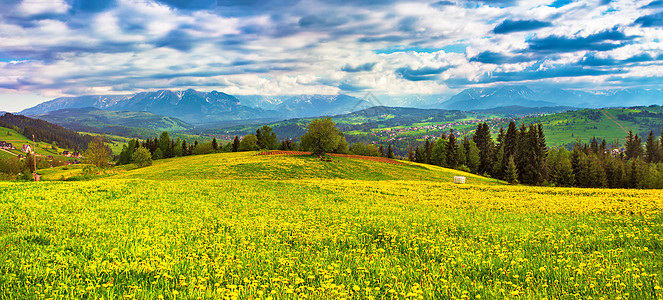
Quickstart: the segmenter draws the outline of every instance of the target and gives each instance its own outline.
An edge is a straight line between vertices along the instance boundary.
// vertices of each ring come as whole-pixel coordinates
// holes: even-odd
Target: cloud
[[[178,29],[170,32],[165,36],[156,41],[155,45],[159,47],[167,47],[178,50],[183,51],[188,51],[192,49],[200,41],[183,30]]]
[[[663,27],[663,12],[660,12],[660,13],[649,15],[644,16],[637,18],[634,22],[634,23],[643,27]]]
[[[375,66],[378,63],[372,62],[374,63],[367,63],[356,66],[352,66],[349,64],[347,64],[341,68],[342,71],[347,72],[355,72],[372,71]]]
[[[489,51],[484,51],[473,57],[468,61],[473,62],[477,62],[489,64],[498,64],[515,63],[519,63],[532,60],[532,59],[522,55],[511,56],[507,56],[503,54]]]
[[[603,31],[585,36],[573,37],[559,36],[553,35],[543,38],[535,38],[528,41],[528,50],[532,51],[547,52],[557,52],[559,53],[581,51],[585,50],[606,51],[616,49],[628,44],[636,37],[634,36],[628,36],[614,27],[613,29]]]
[[[552,23],[548,22],[544,22],[536,20],[504,20],[503,22],[496,26],[493,30],[494,33],[499,34],[505,34],[515,32],[525,31],[529,31],[552,26]]]
[[[432,67],[424,67],[417,69],[413,69],[409,67],[402,67],[395,70],[395,73],[400,77],[410,81],[420,81],[435,80],[439,79],[438,75],[449,69],[451,67],[445,67],[436,68]]]
[[[440,1],[430,4],[433,6],[452,6],[457,4],[455,2],[443,0],[444,1]]]
[[[96,13],[104,11],[116,6],[115,0],[74,0],[71,6],[74,11],[79,11],[89,13]]]
[[[663,7],[663,0],[655,0],[646,5],[641,7],[642,8],[644,9],[649,8],[656,8]]]
[[[635,55],[627,59],[622,60],[609,57],[597,57],[595,53],[589,53],[582,58],[578,63],[584,66],[591,66],[595,67],[602,66],[625,66],[626,64],[633,63],[649,62],[658,60],[658,58],[655,58],[649,54],[645,53]]]

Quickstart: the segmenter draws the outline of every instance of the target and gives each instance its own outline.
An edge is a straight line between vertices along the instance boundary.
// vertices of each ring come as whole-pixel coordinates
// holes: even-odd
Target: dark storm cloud
[[[505,34],[514,32],[527,31],[548,27],[552,26],[552,23],[548,22],[544,22],[536,20],[504,20],[503,22],[496,26],[493,30],[494,33],[499,34]]]
[[[628,36],[617,29],[612,29],[589,35],[585,37],[575,37],[557,36],[553,35],[545,38],[535,38],[528,41],[529,46],[528,50],[534,51],[563,53],[564,52],[571,52],[587,50],[606,51],[618,48],[628,44],[636,37],[634,36]]]

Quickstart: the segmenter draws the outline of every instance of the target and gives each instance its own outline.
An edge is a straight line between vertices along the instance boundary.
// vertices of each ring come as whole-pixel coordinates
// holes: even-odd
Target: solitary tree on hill
[[[341,131],[329,117],[312,120],[307,126],[307,131],[301,138],[302,145],[305,149],[309,150],[315,154],[322,155],[328,152],[331,152],[339,148],[339,145],[343,137]]]
[[[102,139],[97,137],[88,144],[88,148],[85,154],[86,160],[90,163],[98,167],[104,167],[108,166],[108,162],[112,153],[110,148],[104,144]]]

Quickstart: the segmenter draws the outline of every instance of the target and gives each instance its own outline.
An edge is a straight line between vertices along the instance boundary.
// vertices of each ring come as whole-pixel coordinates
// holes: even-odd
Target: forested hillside
[[[74,131],[69,130],[61,126],[50,123],[42,120],[29,118],[24,116],[8,113],[0,117],[0,127],[13,128],[25,136],[30,137],[34,136],[36,141],[51,143],[57,143],[59,147],[77,150],[85,150],[90,141],[94,138],[89,135],[82,135]]]

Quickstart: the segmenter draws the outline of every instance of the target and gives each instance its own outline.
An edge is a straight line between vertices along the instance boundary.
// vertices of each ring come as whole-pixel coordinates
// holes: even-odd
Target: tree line
[[[479,124],[473,136],[458,141],[453,132],[448,135],[444,134],[435,141],[427,140],[409,151],[409,160],[417,162],[448,167],[505,180],[511,183],[521,183],[531,185],[607,188],[663,188],[663,131],[658,139],[651,130],[644,146],[640,137],[629,131],[623,150],[610,148],[604,139],[593,138],[588,144],[577,141],[571,152],[562,147],[549,149],[546,145],[545,135],[541,124],[523,124],[517,129],[515,122],[510,122],[506,130],[501,127],[495,140],[491,135],[489,127],[486,123]]]
[[[640,136],[629,131],[623,151],[612,149],[605,141],[594,138],[586,145],[578,141],[571,152],[562,147],[548,149],[542,124],[517,125],[512,120],[505,129],[501,127],[494,139],[487,123],[478,124],[473,136],[466,135],[460,140],[452,129],[435,140],[426,139],[422,144],[408,146],[407,160],[451,168],[500,179],[513,183],[533,185],[581,187],[636,188],[663,188],[663,131],[658,139],[651,131],[643,148]],[[159,137],[141,142],[132,139],[123,149],[118,159],[118,164],[136,163],[133,152],[143,147],[147,160],[220,152],[231,152],[265,150],[293,150],[310,151],[317,154],[338,153],[396,158],[392,144],[380,145],[358,142],[348,145],[344,135],[329,117],[310,122],[299,143],[289,139],[279,140],[272,128],[266,125],[257,129],[255,134],[249,134],[242,137],[236,136],[233,141],[221,144],[215,139],[207,143],[188,143],[184,140],[170,138],[166,131]]]

